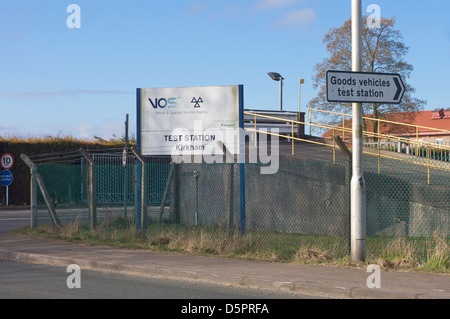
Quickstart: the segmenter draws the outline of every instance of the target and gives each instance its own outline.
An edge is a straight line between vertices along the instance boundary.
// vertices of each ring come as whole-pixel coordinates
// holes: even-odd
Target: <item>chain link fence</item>
[[[350,249],[350,191],[351,169],[348,160],[324,161],[281,161],[276,174],[261,174],[262,164],[253,163],[173,164],[168,157],[146,159],[142,166],[133,155],[128,155],[126,167],[122,165],[121,149],[107,154],[89,153],[92,164],[81,155],[70,161],[53,163],[46,161],[34,164],[33,174],[36,200],[33,227],[55,223],[55,214],[60,224],[78,221],[95,225],[116,216],[125,216],[140,221],[145,213],[146,222],[138,225],[145,228],[155,224],[177,225],[205,229],[224,228],[245,239],[248,249],[272,250],[283,256],[293,256],[304,247],[320,249],[335,257],[347,257]],[[382,170],[379,172],[379,158],[367,156],[364,160],[364,173],[366,184],[366,208],[367,212],[366,251],[368,258],[386,257],[395,250],[422,260],[430,257],[436,236],[450,245],[450,175],[448,171],[434,168],[429,173],[425,167],[391,159],[382,159]]]
[[[437,241],[447,242],[447,252],[450,242],[450,171],[444,167],[440,169],[435,167],[431,168],[423,165],[418,165],[405,161],[383,158],[381,160],[381,170],[378,174],[378,159],[374,157],[365,157],[364,162],[364,173],[366,185],[367,235],[366,245],[369,256],[387,255],[395,251],[408,257],[423,260],[429,258],[433,253]]]

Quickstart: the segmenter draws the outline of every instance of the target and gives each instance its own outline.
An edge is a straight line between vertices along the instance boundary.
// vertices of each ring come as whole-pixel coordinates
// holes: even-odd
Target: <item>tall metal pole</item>
[[[299,82],[299,108],[298,112],[297,121],[300,122],[301,120],[301,85],[304,84],[304,79],[300,79]],[[301,124],[299,123],[297,123],[297,137],[300,138],[301,134]]]
[[[282,99],[283,91],[283,77],[280,77],[280,98],[279,96],[280,102],[280,110],[281,112],[283,108],[282,104],[283,106],[283,97]]]
[[[352,140],[352,169],[351,192],[351,257],[353,261],[365,261],[366,217],[366,200],[365,181],[363,175],[362,157],[363,151],[362,147],[363,143],[362,108],[362,103],[352,103],[353,133]],[[361,72],[361,17],[361,0],[352,0],[352,71],[357,72]]]
[[[301,85],[304,84],[304,79],[300,79],[299,82],[299,111],[298,111],[300,114],[301,110]]]
[[[124,169],[124,217],[127,217],[127,199],[128,193],[127,195],[128,180],[128,176],[127,172],[128,170],[128,166],[125,166]],[[128,124],[129,114],[126,114],[125,129],[125,144],[126,156],[128,156]],[[128,159],[126,159],[126,162],[128,162]]]

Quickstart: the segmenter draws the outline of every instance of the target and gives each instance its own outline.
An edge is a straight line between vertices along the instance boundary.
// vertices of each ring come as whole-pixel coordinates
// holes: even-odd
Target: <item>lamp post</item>
[[[352,168],[351,191],[351,256],[353,261],[365,261],[366,218],[366,199],[365,195],[366,189],[363,174],[363,167],[362,158],[363,154],[362,133],[362,103],[352,103]],[[351,0],[352,8],[352,71],[357,72],[361,70],[362,57],[361,28],[361,0]]]
[[[301,85],[304,84],[304,79],[300,79],[299,84],[299,106],[297,122],[301,122]],[[300,123],[297,123],[297,132],[299,138],[301,134],[300,129]]]
[[[301,85],[304,84],[304,79],[300,79],[299,84],[299,113],[300,113],[301,97]]]
[[[281,82],[280,83],[280,93],[279,97],[280,103],[280,111],[282,111],[282,92],[283,82],[284,78],[278,73],[274,72],[268,72],[268,74],[272,79],[272,80]]]

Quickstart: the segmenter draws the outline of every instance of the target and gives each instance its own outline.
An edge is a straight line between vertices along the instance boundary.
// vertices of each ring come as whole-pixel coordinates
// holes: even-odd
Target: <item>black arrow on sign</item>
[[[402,93],[403,93],[403,83],[402,85],[397,77],[394,77],[394,81],[397,88],[397,91],[394,97],[394,100],[397,101]]]

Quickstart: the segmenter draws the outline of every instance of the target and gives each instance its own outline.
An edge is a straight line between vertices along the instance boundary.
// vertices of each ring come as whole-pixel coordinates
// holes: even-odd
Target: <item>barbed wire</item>
[[[122,158],[125,147],[91,147],[84,147],[48,153],[35,154],[28,156],[33,163],[37,165],[86,165],[86,159],[80,150],[83,150],[93,159],[96,164],[111,165],[122,165]],[[143,155],[147,162],[160,161],[165,162],[171,158],[171,155],[167,154],[168,155]],[[137,162],[137,158],[131,150],[132,146],[130,144],[126,149],[128,163],[132,164]],[[142,150],[143,153],[157,153],[164,147],[166,150],[173,149],[172,147],[164,146],[162,147],[147,147]]]

